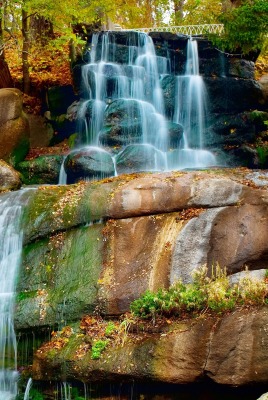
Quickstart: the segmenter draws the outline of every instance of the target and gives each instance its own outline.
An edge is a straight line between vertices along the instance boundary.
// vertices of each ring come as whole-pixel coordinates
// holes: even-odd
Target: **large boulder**
[[[100,281],[95,283],[98,287],[98,294],[94,301],[101,306],[104,313],[115,315],[128,310],[130,302],[147,289],[156,289],[163,286],[167,287],[179,278],[188,283],[191,279],[191,272],[206,263],[211,271],[215,262],[226,268],[230,275],[244,269],[246,264],[250,270],[263,269],[267,262],[268,246],[267,235],[267,191],[263,189],[255,189],[235,181],[236,177],[227,179],[223,172],[218,174],[198,173],[133,174],[115,178],[102,183],[84,183],[74,186],[41,188],[34,194],[24,214],[24,236],[25,244],[46,239],[57,241],[57,234],[75,229],[80,226],[87,224],[90,232],[92,222],[107,220],[99,237],[104,246],[99,267]],[[257,185],[248,177],[240,177],[240,181]],[[32,273],[28,269],[25,277],[30,277]],[[55,274],[60,273],[60,267],[56,267]],[[32,263],[27,261],[25,267]],[[49,269],[44,274],[51,273]],[[48,260],[45,264],[51,265]]]
[[[91,180],[95,180],[100,179],[111,176],[114,176],[115,172],[114,162],[111,155],[107,152],[101,148],[93,147],[88,146],[71,152],[66,158],[64,162],[64,168],[66,172],[67,176],[67,183],[73,183],[84,179]]]
[[[22,176],[22,180],[24,184],[28,185],[35,184],[57,184],[59,180],[60,169],[64,158],[64,156],[54,155],[43,155],[45,156],[40,156],[32,160],[28,160],[20,162],[17,166],[17,170],[21,172]]]
[[[17,89],[0,89],[0,158],[10,162],[14,165],[19,161],[23,160],[29,149],[29,138],[30,134],[28,121],[22,110],[22,93]]]
[[[78,321],[84,317],[91,323],[91,314],[101,315],[105,320],[112,316],[124,334],[129,325],[120,325],[121,314],[129,311],[130,303],[146,291],[167,288],[178,279],[189,282],[193,270],[206,264],[211,274],[216,263],[225,268],[234,282],[238,272],[245,269],[245,265],[262,279],[266,272],[268,248],[267,232],[268,176],[260,171],[251,174],[245,169],[233,171],[220,170],[201,172],[146,173],[124,175],[99,182],[84,182],[67,186],[48,186],[29,191],[29,198],[23,214],[24,244],[22,263],[17,288],[15,319],[17,332],[32,332],[39,337],[44,329],[58,327],[59,331],[54,347],[50,344],[42,346],[34,355],[33,379],[44,381],[63,379],[85,382],[130,379],[177,384],[185,384],[210,381],[218,384],[236,386],[267,383],[266,329],[268,314],[267,307],[237,310],[220,316],[204,315],[199,318],[182,321],[167,320],[165,327],[148,323],[133,328],[129,338],[107,347],[99,360],[92,360],[91,349],[94,338],[81,332]]]
[[[166,169],[166,160],[164,154],[153,146],[148,144],[136,144],[127,146],[115,157],[116,169],[117,173],[121,174],[124,173],[130,173],[142,171],[160,171]]]
[[[0,192],[15,190],[19,189],[21,185],[21,181],[19,173],[11,166],[4,161],[0,159]]]

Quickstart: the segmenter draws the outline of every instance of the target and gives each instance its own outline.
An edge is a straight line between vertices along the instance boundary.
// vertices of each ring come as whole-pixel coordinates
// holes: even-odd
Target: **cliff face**
[[[263,270],[267,268],[268,241],[268,199],[266,187],[268,180],[266,172],[251,173],[247,170],[228,171],[216,170],[209,172],[176,172],[172,173],[127,175],[101,182],[62,186],[41,187],[32,193],[24,215],[24,243],[23,262],[18,283],[18,298],[15,318],[17,331],[23,334],[28,331],[37,333],[48,327],[52,330],[69,325],[73,327],[65,343],[52,351],[50,347],[41,347],[34,357],[33,378],[39,380],[76,379],[83,382],[125,378],[172,383],[190,383],[209,378],[214,382],[236,386],[252,383],[267,384],[267,333],[268,315],[266,307],[261,309],[241,310],[222,317],[206,317],[172,324],[155,333],[141,334],[139,330],[124,343],[106,350],[99,360],[91,360],[90,345],[79,336],[79,321],[86,315],[91,315],[96,311],[106,318],[118,318],[129,309],[130,302],[137,298],[148,289],[167,288],[179,278],[188,283],[191,278],[191,271],[205,264],[210,268],[217,262],[232,275],[244,269],[246,264],[250,270]]]

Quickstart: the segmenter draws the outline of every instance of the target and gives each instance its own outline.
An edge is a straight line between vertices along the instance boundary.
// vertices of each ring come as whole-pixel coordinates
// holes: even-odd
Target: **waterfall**
[[[18,377],[17,368],[17,347],[13,321],[13,314],[15,298],[15,288],[17,273],[21,258],[22,244],[22,230],[20,226],[20,221],[23,207],[27,191],[19,191],[0,195],[0,400],[14,400],[17,393],[17,381]]]
[[[205,129],[207,108],[206,89],[202,78],[199,74],[199,69],[198,46],[196,40],[190,39],[187,45],[187,61],[184,75],[176,77],[176,88],[174,122],[179,123],[183,126],[184,130],[182,143],[179,149],[173,153],[169,159],[169,163],[170,169],[197,168],[202,168],[217,165],[215,157],[211,152],[204,150],[203,137]]]
[[[166,56],[157,56],[152,38],[145,33],[127,32],[127,48],[113,32],[101,32],[93,34],[88,57],[88,64],[84,65],[81,72],[83,100],[78,113],[78,125],[81,146],[87,145],[102,148],[109,151],[115,162],[115,171],[127,172],[123,169],[117,168],[117,162],[122,163],[126,154],[136,156],[137,162],[130,159],[128,164],[133,164],[132,171],[157,170],[155,171],[190,168],[201,168],[216,165],[216,160],[213,154],[204,149],[204,134],[206,127],[206,92],[203,80],[199,73],[198,44],[196,40],[188,39],[187,48],[187,56],[185,73],[174,77],[176,84],[176,91],[173,117],[169,120],[166,114],[163,90],[161,86],[161,78],[171,74],[171,67],[168,51]],[[148,157],[148,163],[144,160],[140,162],[144,157]],[[175,134],[169,131],[175,128]]]
[[[32,378],[29,378],[29,379],[27,383],[24,395],[24,399],[22,400],[29,400],[30,392],[30,390],[32,386]]]

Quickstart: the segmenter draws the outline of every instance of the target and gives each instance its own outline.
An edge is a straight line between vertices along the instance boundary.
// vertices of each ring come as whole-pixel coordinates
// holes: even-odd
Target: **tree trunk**
[[[174,21],[176,26],[177,25],[182,24],[183,16],[183,9],[185,1],[186,0],[174,0],[174,5],[175,21]]]
[[[22,34],[23,38],[22,57],[22,62],[23,82],[23,91],[26,95],[30,93],[30,83],[29,66],[28,57],[30,45],[29,41],[28,24],[28,16],[26,11],[22,9]]]
[[[5,60],[4,47],[3,35],[2,24],[2,20],[0,17],[0,88],[2,88],[13,87],[13,83],[11,75],[9,69],[8,65]]]

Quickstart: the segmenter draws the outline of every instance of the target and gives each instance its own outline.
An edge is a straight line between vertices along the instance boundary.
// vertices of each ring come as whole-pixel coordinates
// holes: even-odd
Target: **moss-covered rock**
[[[93,312],[98,291],[98,281],[102,266],[102,249],[103,243],[101,239],[102,224],[96,224],[83,227],[67,232],[58,234],[30,244],[24,247],[23,256],[23,263],[20,273],[19,284],[17,289],[18,293],[15,319],[17,328],[23,328],[46,325],[61,325],[79,319],[83,314]]]
[[[102,184],[96,182],[91,184],[83,182],[75,185],[63,186],[47,186],[39,187],[32,195],[23,217],[24,235],[25,244],[38,238],[45,237],[60,231],[68,230],[74,227],[96,221],[108,216],[109,202],[109,197],[115,188],[119,185],[119,181],[115,181]]]
[[[63,156],[57,155],[47,155],[43,156],[40,156],[32,160],[24,161],[20,162],[17,166],[18,171],[20,171],[22,175],[22,179],[23,183],[27,185],[36,184],[54,184],[58,183],[60,170],[61,165],[63,160]]]

